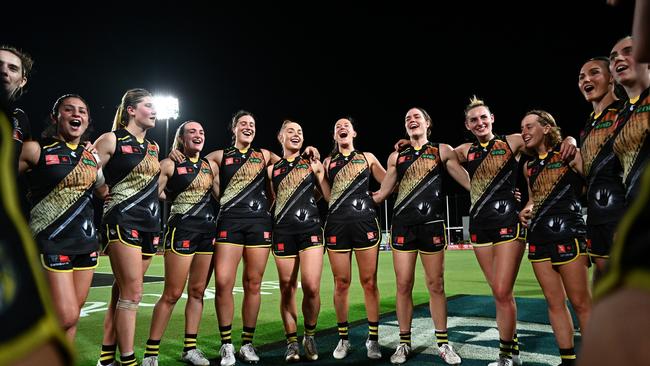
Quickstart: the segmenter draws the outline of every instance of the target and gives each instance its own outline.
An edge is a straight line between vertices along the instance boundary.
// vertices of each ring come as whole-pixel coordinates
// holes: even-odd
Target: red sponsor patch
[[[331,244],[336,244],[337,241],[336,236],[330,236],[327,238],[327,242]]]
[[[566,253],[566,249],[565,245],[557,245],[557,249],[558,253]]]
[[[329,169],[331,169],[337,166],[337,162],[331,162],[329,166]]]
[[[508,233],[508,228],[501,228],[500,231],[500,235],[507,235]]]
[[[377,237],[376,236],[375,232],[367,232],[367,236],[368,240],[373,240]]]
[[[592,243],[591,239],[587,239],[587,248],[590,249],[592,248]]]
[[[471,161],[475,159],[475,153],[469,153],[468,156],[468,161]]]
[[[133,153],[133,149],[132,146],[128,145],[122,145],[120,148],[122,153],[128,154],[132,154]]]
[[[156,246],[159,244],[159,236],[155,236],[152,241],[153,245],[157,245]]]
[[[137,230],[136,229],[132,229],[131,232],[131,237],[134,238],[139,238],[139,234]]]
[[[533,174],[533,168],[528,168],[527,170],[527,174],[530,178]]]
[[[183,240],[182,243],[182,247],[185,248],[189,248],[190,246],[190,240]]]
[[[265,231],[263,235],[264,239],[268,239],[271,238],[271,232]]]
[[[476,243],[477,241],[477,234],[471,234],[471,241]]]
[[[317,243],[321,242],[320,238],[316,235],[312,235],[311,238],[311,242],[313,243]]]
[[[404,236],[397,236],[395,239],[396,244],[404,244],[405,239]]]
[[[59,261],[62,262],[69,262],[70,260],[69,256],[65,255],[59,255]]]
[[[227,238],[227,231],[220,231],[218,236],[220,239],[225,238]]]
[[[97,257],[98,253],[96,252],[92,252],[90,255],[90,257]]]
[[[226,158],[224,163],[226,164],[224,165],[232,165],[234,161],[232,157],[228,157],[230,158]]]
[[[441,244],[442,242],[442,238],[439,236],[434,236],[433,239],[433,244]]]
[[[529,252],[531,253],[535,253],[536,249],[536,246],[534,245],[529,245]]]
[[[178,167],[177,170],[177,174],[182,175],[187,174],[188,172],[186,167]]]
[[[70,164],[70,158],[67,156],[60,156],[60,160],[62,164]]]
[[[274,177],[280,175],[282,173],[282,169],[277,169],[273,171],[273,175]]]
[[[284,243],[277,243],[277,250],[280,251],[284,251]]]
[[[45,161],[46,165],[49,165],[60,164],[59,156],[57,155],[45,155]]]

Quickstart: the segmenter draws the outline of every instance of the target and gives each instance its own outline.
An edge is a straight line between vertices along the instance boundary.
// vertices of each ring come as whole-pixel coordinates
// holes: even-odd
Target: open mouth
[[[408,128],[410,129],[414,129],[419,127],[419,124],[416,122],[412,122],[408,124]]]
[[[588,93],[592,92],[595,88],[595,86],[591,85],[587,85],[585,86],[584,86],[583,90],[587,93]]]
[[[242,130],[242,133],[244,136],[248,136],[249,137],[253,135],[253,132],[250,130],[244,130],[243,132]]]
[[[192,142],[195,144],[200,144],[204,141],[203,140],[199,138],[194,138],[196,139],[192,139]]]
[[[622,72],[628,69],[628,66],[623,64],[619,65],[618,65],[615,70],[618,73]]]
[[[300,143],[301,139],[300,141],[300,138],[296,137],[294,137],[289,140],[293,143]]]
[[[338,136],[341,138],[345,138],[348,137],[349,133],[346,131],[343,131],[339,132]]]
[[[532,140],[532,136],[526,135],[522,137],[524,138],[523,139],[526,144]]]
[[[71,126],[75,128],[79,128],[82,124],[82,122],[81,121],[77,119],[74,119],[69,122]]]

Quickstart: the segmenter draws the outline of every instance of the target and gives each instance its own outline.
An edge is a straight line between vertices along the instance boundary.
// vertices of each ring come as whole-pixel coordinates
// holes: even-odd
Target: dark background
[[[528,109],[541,108],[552,113],[565,133],[577,136],[591,108],[577,89],[577,75],[584,61],[594,56],[607,55],[616,41],[631,32],[632,1],[617,8],[607,6],[605,0],[507,2],[431,2],[426,6],[401,3],[338,6],[328,2],[242,4],[235,7],[215,3],[172,2],[153,3],[133,2],[57,3],[46,8],[13,8],[4,21],[0,41],[14,45],[34,55],[35,67],[20,105],[29,115],[36,134],[43,129],[48,111],[58,96],[67,93],[79,93],[88,101],[95,128],[93,138],[109,130],[116,107],[127,88],[142,87],[156,93],[172,94],[180,99],[180,119],[170,122],[170,136],[180,122],[190,119],[202,122],[207,134],[205,153],[230,144],[230,133],[226,127],[233,113],[242,108],[255,113],[257,124],[255,145],[281,153],[275,135],[284,117],[297,120],[304,127],[306,144],[318,147],[325,156],[332,147],[333,125],[338,118],[349,115],[356,119],[358,135],[355,147],[374,153],[384,164],[396,140],[405,135],[403,123],[406,112],[413,105],[426,109],[435,121],[431,140],[457,145],[470,138],[463,125],[463,109],[473,93],[486,100],[496,117],[494,132],[502,134],[518,132],[520,119]],[[148,134],[164,148],[164,121]]]

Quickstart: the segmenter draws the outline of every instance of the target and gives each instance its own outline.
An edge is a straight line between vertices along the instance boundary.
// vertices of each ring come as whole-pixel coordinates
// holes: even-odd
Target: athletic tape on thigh
[[[122,299],[121,298],[117,300],[116,308],[118,309],[134,311],[137,311],[139,306],[139,302],[138,301],[134,301]]]

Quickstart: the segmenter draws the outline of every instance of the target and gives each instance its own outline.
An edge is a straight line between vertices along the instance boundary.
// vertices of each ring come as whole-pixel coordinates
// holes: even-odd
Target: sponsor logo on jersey
[[[327,243],[331,244],[335,244],[337,243],[337,239],[336,236],[329,236],[327,239]]]
[[[261,161],[261,159],[253,157],[249,159],[252,163],[260,163]]]
[[[400,245],[404,244],[405,238],[404,236],[396,236],[395,239],[395,243],[399,245]]]
[[[613,125],[614,121],[610,120],[606,120],[608,121],[603,121],[598,124],[594,127],[594,129],[598,129],[607,128]]]
[[[188,173],[188,171],[186,167],[178,167],[177,170],[177,174],[182,175],[184,175]]]
[[[60,164],[60,160],[58,155],[45,155],[45,164],[48,165],[56,165]]]
[[[550,164],[549,164],[547,168],[550,169],[557,169],[562,167],[562,162],[555,162]]]
[[[504,155],[506,154],[506,150],[504,149],[496,149],[491,152],[491,155]]]
[[[82,158],[82,163],[85,163],[83,164],[91,166],[93,167],[97,167],[96,162],[91,159],[86,158]]]
[[[189,248],[190,246],[190,240],[183,240],[182,243],[182,248]]]

